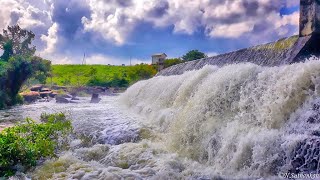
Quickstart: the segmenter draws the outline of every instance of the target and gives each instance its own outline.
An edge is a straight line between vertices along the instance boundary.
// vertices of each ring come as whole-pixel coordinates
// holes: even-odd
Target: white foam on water
[[[209,179],[221,177],[226,179],[271,178],[276,179],[279,172],[319,172],[319,167],[310,166],[319,161],[318,156],[320,150],[316,147],[320,142],[319,138],[320,116],[318,111],[320,107],[320,60],[311,60],[304,63],[295,64],[278,67],[263,67],[252,64],[235,64],[222,67],[206,66],[200,70],[187,72],[181,75],[171,76],[160,76],[134,84],[116,100],[126,107],[124,114],[136,113],[137,117],[129,119],[127,115],[121,115],[118,110],[112,111],[111,123],[105,123],[103,119],[79,120],[73,124],[78,132],[89,132],[99,128],[97,138],[104,139],[103,143],[114,142],[118,136],[124,139],[131,137],[135,140],[117,143],[97,144],[86,147],[76,140],[72,149],[62,155],[56,160],[48,161],[31,174],[36,179],[123,179],[127,178],[140,179]],[[141,134],[141,126],[148,130]],[[135,139],[138,132],[139,137]]]

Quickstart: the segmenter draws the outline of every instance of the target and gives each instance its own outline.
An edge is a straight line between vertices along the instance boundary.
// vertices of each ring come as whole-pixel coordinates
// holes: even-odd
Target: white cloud
[[[46,47],[43,51],[42,53],[46,54],[50,54],[54,52],[56,48],[57,47],[55,47],[58,41],[58,34],[57,36],[58,29],[58,25],[59,24],[55,23],[48,29],[48,35],[43,35],[41,36],[41,40],[45,42],[46,43]]]
[[[133,31],[140,22],[149,22],[155,27],[161,27],[174,26],[173,33],[179,33],[192,34],[202,28],[204,28],[207,36],[212,37],[237,38],[254,31],[256,26],[261,26],[261,22],[266,25],[263,33],[273,31],[279,35],[287,34],[283,32],[289,32],[288,25],[297,25],[298,17],[298,13],[281,17],[279,12],[280,8],[285,6],[290,7],[298,4],[299,0],[261,0],[257,1],[239,0],[200,0],[196,1],[192,0],[136,0],[126,1],[104,0],[87,0],[92,12],[90,19],[85,17],[82,20],[86,31],[92,31],[100,33],[106,39],[114,42],[119,45],[125,44]]]
[[[209,57],[211,57],[219,55],[219,53],[215,52],[208,52],[205,54]]]
[[[48,12],[43,9],[41,9],[37,8],[28,2],[27,1],[17,0],[0,0],[0,20],[1,18],[0,25],[0,29],[4,29],[5,28],[9,25],[18,24],[23,28],[33,28],[39,26],[46,26],[50,19]]]
[[[210,29],[208,34],[212,37],[218,37],[233,38],[237,38],[244,34],[245,33],[252,31],[254,26],[254,23],[250,22],[240,22],[242,23],[238,23],[227,25],[220,25],[215,27],[214,26],[210,32]]]
[[[58,56],[60,57],[56,57],[52,62],[54,64],[71,64],[75,63],[73,60],[66,56]]]
[[[86,58],[86,64],[103,64],[120,65],[124,64],[126,65],[130,65],[130,59],[120,58],[106,55],[100,54],[94,54],[96,55],[92,55]],[[142,63],[149,64],[151,63],[151,60],[147,61],[143,60],[133,59],[131,61],[131,65],[140,64]]]

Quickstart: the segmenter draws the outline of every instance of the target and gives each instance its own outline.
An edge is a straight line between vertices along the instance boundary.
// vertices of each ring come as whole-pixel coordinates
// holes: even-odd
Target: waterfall
[[[264,67],[249,63],[227,65],[222,67],[212,66],[206,66],[199,70],[189,71],[180,75],[160,76],[133,84],[121,97],[121,102],[134,111],[146,117],[146,121],[152,125],[162,136],[163,141],[170,151],[177,153],[181,156],[193,159],[212,168],[211,170],[219,174],[233,175],[235,177],[264,177],[276,175],[281,172],[319,172],[319,157],[320,131],[319,125],[320,119],[320,61],[312,59],[306,62],[276,67]]]

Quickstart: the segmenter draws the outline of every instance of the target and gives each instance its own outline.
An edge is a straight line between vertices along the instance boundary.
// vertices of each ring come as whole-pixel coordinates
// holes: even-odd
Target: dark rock
[[[91,101],[89,102],[94,103],[99,103],[101,100],[101,98],[99,98],[99,94],[94,93],[93,95],[92,93]]]
[[[42,91],[41,93],[40,91],[40,95],[42,98],[46,97],[50,97],[50,94],[54,93],[51,91]]]
[[[56,99],[56,103],[70,103],[70,100],[69,100],[63,96],[59,95],[58,95],[54,98]]]
[[[58,94],[59,93],[53,92],[49,95],[51,98],[55,98]]]
[[[27,103],[32,103],[36,101],[40,96],[40,93],[38,92],[32,91],[30,92],[26,92],[19,94],[25,99],[23,100]]]
[[[33,91],[40,91],[43,87],[43,85],[35,85],[31,87],[30,90]]]
[[[43,88],[39,91],[42,92],[52,91],[50,90],[52,89],[47,88]]]

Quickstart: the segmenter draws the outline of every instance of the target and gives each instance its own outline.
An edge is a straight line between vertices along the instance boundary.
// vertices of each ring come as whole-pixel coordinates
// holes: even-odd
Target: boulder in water
[[[69,100],[62,95],[58,95],[54,98],[56,99],[56,103],[70,103],[70,100]]]
[[[55,98],[58,94],[59,93],[53,92],[50,94],[48,95],[52,98]]]
[[[42,91],[41,93],[40,91],[40,96],[43,98],[47,97],[51,97],[49,96],[54,92],[50,91]]]
[[[41,90],[43,87],[43,85],[35,85],[31,87],[30,90],[31,91],[41,91]]]
[[[24,99],[24,101],[28,103],[32,103],[35,102],[38,98],[39,96],[40,98],[40,94],[39,92],[31,91],[29,92],[24,92],[20,94]]]
[[[99,98],[99,94],[95,93],[92,94],[91,103],[99,103],[101,100],[101,98]]]

